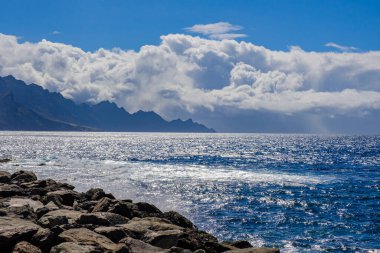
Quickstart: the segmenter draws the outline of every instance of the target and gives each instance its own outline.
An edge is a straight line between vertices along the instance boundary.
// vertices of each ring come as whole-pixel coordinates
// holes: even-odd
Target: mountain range
[[[194,122],[190,119],[184,121],[179,119],[171,121],[167,121],[154,112],[139,111],[132,114],[112,102],[104,101],[97,104],[90,104],[86,103],[78,104],[71,100],[63,97],[60,93],[49,91],[36,84],[30,84],[28,85],[24,82],[16,79],[12,76],[0,77],[0,130],[19,130],[42,131],[108,131],[131,132],[215,132],[215,131],[201,124]]]

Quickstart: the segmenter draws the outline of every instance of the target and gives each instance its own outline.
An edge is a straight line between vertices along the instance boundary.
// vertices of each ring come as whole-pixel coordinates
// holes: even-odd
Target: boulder
[[[127,233],[125,231],[122,227],[98,227],[93,231],[97,233],[105,236],[111,240],[116,243],[120,241],[122,239],[126,237],[127,237]]]
[[[186,228],[196,229],[196,226],[189,220],[185,217],[178,213],[174,211],[168,211],[170,212],[166,212],[160,217],[162,217],[168,220],[172,223],[176,225],[181,227]]]
[[[18,207],[27,206],[31,207],[35,212],[38,208],[41,208],[45,206],[39,201],[35,201],[31,199],[23,198],[11,198],[9,201],[10,208],[11,207]]]
[[[128,252],[133,253],[166,253],[169,251],[159,248],[160,247],[156,247],[144,242],[133,238],[128,237],[121,240],[120,243],[127,245],[130,251]]]
[[[20,187],[14,184],[9,184],[11,185],[0,185],[0,197],[6,197],[19,196],[23,196],[24,194],[24,190]]]
[[[11,175],[11,182],[14,183],[19,183],[17,184],[28,182],[36,181],[37,179],[37,177],[34,172],[30,171],[25,171],[21,170],[16,172]]]
[[[11,180],[11,174],[8,172],[4,171],[0,171],[0,183],[4,183],[8,184]]]
[[[51,211],[42,216],[38,221],[39,222],[37,223],[46,228],[53,228],[51,227],[67,224],[73,224],[83,213],[78,211],[63,209],[58,209],[60,210]]]
[[[225,243],[239,249],[250,248],[254,247],[247,241],[241,240],[237,241],[236,241],[229,243]]]
[[[50,253],[101,253],[103,252],[101,248],[97,246],[89,245],[81,245],[76,243],[70,242],[65,242],[55,246],[51,249]]]
[[[125,217],[118,214],[107,212],[96,212],[98,213],[93,213],[83,214],[75,221],[79,224],[91,224],[103,226],[111,226],[119,224],[126,224],[129,220],[129,219]]]
[[[186,229],[182,235],[180,237],[178,241],[178,245],[177,246],[182,248],[189,249],[193,251],[197,250],[198,249],[208,249],[211,247],[215,246],[218,242],[217,238],[203,231],[194,230],[190,229]],[[211,250],[206,250],[206,252],[211,251],[209,252],[214,252],[216,251],[209,249]]]
[[[161,231],[150,231],[144,234],[144,236],[142,240],[154,246],[156,246],[160,248],[168,249],[172,247],[177,246],[178,242],[178,239],[183,232],[179,230],[163,230]]]
[[[30,240],[35,233],[41,228],[32,222],[25,220],[17,218],[5,217],[0,217],[0,249],[6,250],[11,248],[11,246],[19,242],[26,240],[26,241]]]
[[[77,243],[81,245],[88,245],[100,247],[104,252],[125,253],[129,252],[129,248],[122,244],[116,244],[106,237],[102,235],[96,233],[88,229],[84,228],[77,228],[75,229],[70,229],[63,232],[59,235],[60,239],[65,242],[72,242]]]
[[[57,190],[59,191],[55,191],[47,193],[46,196],[57,196],[61,198],[62,200],[61,204],[69,206],[73,206],[75,200],[81,199],[80,198],[80,194],[77,192],[70,190]]]
[[[159,216],[163,213],[157,207],[151,204],[144,202],[138,202],[133,205],[134,215],[134,216],[141,217],[152,217]]]
[[[0,163],[7,163],[11,161],[11,159],[7,158],[0,158]]]
[[[109,194],[106,194],[103,189],[99,188],[92,188],[86,192],[85,195],[87,199],[92,200],[98,200],[102,199],[102,198],[107,196],[108,197],[115,198]]]
[[[92,211],[93,212],[107,212],[109,208],[112,204],[113,203],[111,199],[106,197],[105,197],[101,199],[95,206]]]
[[[17,243],[13,249],[12,253],[42,253],[42,251],[37,247],[25,241],[24,241]]]
[[[153,217],[147,217],[145,218],[134,218],[127,223],[128,224],[121,225],[122,227],[131,233],[137,238],[142,238],[146,232],[153,231],[175,230],[182,230],[184,229],[176,225],[172,224],[167,220],[161,218]]]
[[[49,229],[40,228],[35,234],[34,234],[31,240],[31,242],[45,252],[48,252],[51,248],[53,246],[56,244],[57,237],[57,233],[54,232]]]
[[[225,251],[225,253],[280,253],[280,250],[276,248],[246,248],[244,249],[240,249]]]
[[[104,197],[96,204],[92,210],[93,214],[95,212],[110,212],[114,213],[119,214],[128,218],[133,218],[135,213],[134,206],[135,205],[130,202],[118,200],[114,200],[107,197]]]

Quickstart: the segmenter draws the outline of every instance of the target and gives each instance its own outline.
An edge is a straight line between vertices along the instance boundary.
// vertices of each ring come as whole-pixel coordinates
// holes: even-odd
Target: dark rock
[[[0,163],[6,163],[11,161],[11,159],[7,158],[0,158]]]
[[[24,195],[24,190],[20,187],[14,184],[9,184],[11,185],[0,185],[0,197],[5,197],[20,196]]]
[[[82,224],[91,224],[103,226],[111,226],[119,224],[126,224],[129,220],[129,219],[125,217],[118,214],[107,212],[95,212],[97,213],[82,214],[76,221],[77,223]]]
[[[14,183],[22,183],[36,181],[37,179],[37,177],[34,172],[30,171],[25,171],[21,170],[16,172],[11,175],[11,182]]]
[[[50,253],[103,253],[102,249],[100,247],[91,245],[83,245],[71,242],[66,242],[55,246],[51,249]]]
[[[54,203],[57,208],[62,207],[63,205],[63,201],[61,197],[62,196],[56,195],[48,195],[44,196],[41,200],[43,204],[47,205],[49,203]]]
[[[101,199],[95,206],[92,211],[93,212],[107,212],[109,208],[112,204],[113,203],[112,200],[106,197],[105,197]]]
[[[120,241],[122,239],[128,236],[127,235],[127,234],[122,227],[98,227],[93,231],[97,233],[105,236],[111,240],[116,243]]]
[[[135,212],[134,211],[134,216],[141,217],[153,217],[161,215],[162,213],[157,207],[151,204],[143,202],[139,202],[134,204],[133,208]]]
[[[17,243],[14,247],[12,253],[42,253],[42,251],[37,247],[25,241],[24,241]]]
[[[178,230],[163,230],[161,231],[152,231],[145,233],[143,238],[141,239],[144,241],[154,246],[161,248],[168,249],[172,247],[177,246],[179,236],[183,233],[182,231]]]
[[[121,240],[120,243],[127,245],[130,251],[130,253],[165,253],[168,251],[157,247],[156,247],[144,242],[133,238],[128,237]]]
[[[11,174],[8,172],[4,171],[0,171],[0,183],[6,183],[6,184],[10,182],[11,180]],[[1,162],[1,158],[0,160]]]
[[[196,226],[189,220],[185,217],[178,213],[174,211],[168,211],[170,212],[166,212],[160,217],[162,217],[168,220],[174,224],[184,228],[187,228],[196,229]]]
[[[178,245],[177,246],[182,248],[189,249],[193,251],[200,249],[207,249],[206,252],[217,252],[213,250],[209,250],[210,246],[218,242],[217,238],[203,231],[199,231],[190,229],[186,229],[185,231],[180,237],[178,241]]]
[[[60,210],[51,211],[42,216],[38,221],[39,222],[37,223],[46,228],[52,228],[56,226],[67,224],[72,224],[84,213],[82,213],[78,211],[62,209],[58,209]]]
[[[42,217],[42,216],[52,210],[50,210],[50,209],[44,206],[45,207],[39,208],[35,211],[35,213],[38,219]]]
[[[40,228],[35,234],[34,234],[31,240],[32,243],[37,246],[45,252],[46,252],[50,251],[51,247],[53,247],[57,242],[57,233],[55,233],[49,229]]]
[[[104,252],[127,253],[129,252],[129,248],[122,244],[116,244],[106,237],[102,235],[96,233],[88,229],[82,228],[76,229],[70,229],[61,233],[59,236],[64,242],[72,242],[84,245],[96,246],[101,248]]]
[[[106,194],[103,189],[99,188],[92,188],[85,193],[85,194],[87,198],[87,199],[92,200],[99,200],[104,197],[106,196]]]
[[[55,191],[47,193],[46,196],[57,196],[61,198],[62,200],[62,204],[65,205],[69,206],[73,206],[74,202],[74,200],[79,200],[80,198],[80,194],[77,192],[70,190],[57,190],[59,191]]]
[[[253,246],[248,241],[240,240],[239,241],[235,241],[231,243],[227,243],[227,244],[237,248],[239,249],[252,248]]]
[[[40,228],[39,226],[29,221],[17,218],[5,217],[0,217],[0,248],[6,252],[8,250],[14,245],[19,242],[26,240],[27,241],[31,239],[32,237]]]

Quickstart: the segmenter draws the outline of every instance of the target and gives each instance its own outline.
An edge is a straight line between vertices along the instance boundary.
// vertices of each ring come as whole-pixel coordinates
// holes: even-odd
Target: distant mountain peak
[[[51,92],[36,84],[27,85],[22,81],[18,80],[11,75],[4,77],[0,77],[0,98],[5,105],[13,106],[14,115],[12,115],[10,108],[2,107],[3,114],[0,114],[0,129],[7,130],[30,130],[31,128],[27,126],[23,129],[23,125],[19,122],[27,122],[22,118],[24,114],[28,116],[27,123],[31,126],[33,130],[38,130],[39,125],[41,130],[54,130],[58,129],[63,130],[93,131],[94,130],[109,131],[176,132],[214,132],[214,130],[208,128],[201,124],[194,122],[190,119],[183,121],[179,119],[174,121],[166,121],[156,113],[152,111],[147,112],[140,110],[132,114],[128,113],[125,109],[110,101],[102,101],[96,104],[76,104],[72,100],[64,98],[59,92]],[[9,117],[12,118],[13,125],[9,123]],[[5,100],[12,100],[12,103],[5,103]]]

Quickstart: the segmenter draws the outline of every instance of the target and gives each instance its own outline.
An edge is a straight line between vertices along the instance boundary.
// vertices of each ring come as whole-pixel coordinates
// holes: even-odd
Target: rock
[[[75,229],[70,229],[61,233],[59,236],[63,241],[68,242],[72,242],[84,245],[99,246],[104,252],[127,253],[130,251],[125,245],[121,244],[116,244],[106,237],[102,235],[96,233],[88,229],[84,228],[79,228]]]
[[[244,249],[240,249],[225,251],[225,253],[280,253],[280,250],[275,248],[246,248]]]
[[[166,253],[167,251],[158,247],[156,247],[142,241],[128,237],[121,240],[120,243],[123,243],[129,247],[130,253]]]
[[[165,230],[161,231],[152,231],[145,233],[144,238],[143,236],[142,240],[154,246],[156,246],[161,248],[168,249],[172,247],[177,246],[179,236],[183,233],[183,232],[179,230]]]
[[[110,212],[114,213],[119,214],[128,218],[133,218],[134,216],[134,206],[132,203],[124,201],[118,200],[114,200],[107,197],[104,197],[96,204],[92,210],[93,214],[95,212]]]
[[[29,205],[19,206],[15,205],[17,206],[9,206],[5,209],[8,217],[19,218],[31,220],[36,220],[37,217],[36,216],[33,210]]]
[[[78,211],[62,209],[58,209],[60,210],[51,211],[42,216],[38,221],[39,222],[37,223],[46,228],[53,228],[51,227],[67,224],[73,224],[83,213]]]
[[[34,234],[31,240],[32,243],[37,246],[45,252],[48,252],[53,245],[56,244],[57,236],[57,234],[48,229],[41,228]]]
[[[39,201],[35,201],[30,199],[24,198],[11,198],[9,202],[10,207],[18,207],[27,206],[31,207],[35,212],[38,208],[41,208],[45,206]]]
[[[162,217],[168,220],[172,223],[178,226],[185,228],[189,228],[196,229],[196,226],[189,220],[185,217],[178,213],[173,211],[168,211],[170,212],[166,212],[160,217]]]
[[[103,189],[99,188],[92,188],[85,193],[85,194],[87,198],[87,199],[92,200],[99,200],[104,197],[106,196],[106,194]]]
[[[129,220],[129,219],[125,217],[118,214],[107,212],[99,212],[95,213],[83,214],[75,221],[79,224],[91,224],[105,226],[111,226],[119,224],[126,224]]]
[[[7,158],[0,158],[0,163],[7,163],[11,161],[11,159]]]
[[[153,231],[174,230],[182,230],[184,229],[176,225],[172,224],[167,220],[161,218],[151,217],[147,217],[145,218],[134,218],[131,220],[126,224],[122,225],[123,228],[135,235],[136,238],[142,238],[146,232]]]
[[[187,249],[185,249],[178,247],[173,247],[169,249],[168,252],[169,253],[191,253],[193,252]]]
[[[20,183],[36,181],[37,179],[37,177],[34,172],[30,171],[25,171],[21,170],[16,172],[11,175],[11,182],[14,183]]]
[[[14,184],[9,184],[11,185],[0,185],[0,197],[5,197],[20,196],[24,195],[24,190],[20,187]]]
[[[11,180],[11,174],[8,172],[4,171],[0,171],[0,183],[6,183],[6,184],[10,182]],[[0,160],[1,162],[1,158]]]
[[[151,204],[143,202],[137,202],[139,203],[135,203],[133,207],[134,211],[134,216],[141,217],[152,217],[161,215],[162,213],[157,207]]]
[[[40,228],[39,226],[29,221],[17,218],[4,217],[0,217],[0,249],[6,250],[11,248],[11,246],[19,242],[26,240],[30,240],[32,237]]]
[[[55,191],[47,193],[46,196],[59,196],[62,200],[61,204],[69,206],[73,206],[74,202],[74,200],[76,200],[80,199],[80,194],[77,192],[70,190],[57,190],[59,191]]]
[[[122,227],[98,227],[93,231],[97,233],[105,236],[111,240],[116,243],[120,241],[122,239],[126,237],[127,237],[127,233],[125,231]]]
[[[24,241],[17,243],[13,249],[12,253],[42,253],[42,251],[37,247],[25,241]]]
[[[112,200],[106,197],[105,197],[101,199],[95,206],[92,211],[93,212],[107,212],[109,208],[112,204]]]
[[[103,252],[100,247],[96,246],[88,245],[81,245],[76,243],[70,242],[65,242],[55,246],[51,249],[50,253],[101,253]]]
[[[207,253],[208,252],[214,252],[216,251],[209,248],[216,245],[218,242],[217,238],[203,231],[199,231],[190,229],[186,229],[185,231],[180,237],[178,241],[178,245],[177,246],[182,248],[189,249],[193,251],[194,251],[198,249],[205,249]]]
[[[235,241],[231,243],[227,243],[227,244],[237,248],[240,249],[248,248],[252,248],[253,246],[247,241],[241,240],[239,241]]]

